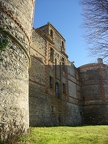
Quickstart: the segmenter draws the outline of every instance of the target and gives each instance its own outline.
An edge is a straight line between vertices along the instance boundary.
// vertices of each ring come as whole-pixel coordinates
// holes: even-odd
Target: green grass
[[[30,128],[30,132],[29,134],[25,136],[20,138],[20,141],[25,142],[27,144],[108,144],[108,126],[90,126],[72,127],[68,127],[64,126],[62,127],[40,127]]]

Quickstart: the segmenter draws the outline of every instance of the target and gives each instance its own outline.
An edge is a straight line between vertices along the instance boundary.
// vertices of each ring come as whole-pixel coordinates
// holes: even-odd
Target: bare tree
[[[86,32],[85,37],[86,35],[86,39],[89,45],[89,49],[92,56],[96,55],[99,56],[104,59],[104,60],[108,62],[108,0],[80,0],[83,8],[84,27],[85,27],[87,31]]]

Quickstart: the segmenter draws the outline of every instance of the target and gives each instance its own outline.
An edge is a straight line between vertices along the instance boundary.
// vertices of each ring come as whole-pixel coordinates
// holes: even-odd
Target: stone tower
[[[28,74],[28,70],[30,63],[29,48],[31,40],[31,35],[33,16],[34,2],[35,0],[24,1],[22,0],[0,0],[0,127],[2,134],[1,136],[3,136],[3,131],[7,136],[9,132],[10,133],[14,133],[16,132],[25,133],[29,127],[29,115],[28,94],[28,85],[29,83],[28,78],[29,78]]]
[[[30,50],[31,61],[30,74],[30,78],[29,88],[30,92],[29,101],[30,121],[30,125],[33,126],[38,126],[69,125],[80,125],[81,123],[82,118],[80,114],[80,108],[79,104],[80,98],[80,87],[77,70],[72,63],[68,61],[68,57],[66,53],[65,40],[63,37],[52,24],[48,22],[47,24],[36,29],[33,29],[32,40],[33,41]]]
[[[83,115],[83,119],[85,124],[108,124],[108,66],[104,64],[103,65],[102,59],[99,58],[98,61],[98,63],[95,63],[84,65],[80,67],[79,66],[80,72],[81,89],[82,105]]]

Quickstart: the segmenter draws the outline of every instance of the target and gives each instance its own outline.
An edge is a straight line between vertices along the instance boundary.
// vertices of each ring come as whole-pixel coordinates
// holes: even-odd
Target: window
[[[53,39],[53,32],[54,31],[50,30],[50,38]]]
[[[81,117],[83,114],[83,112],[81,110],[80,113]]]
[[[62,40],[61,47],[61,51],[64,52],[65,52],[64,42]]]
[[[49,81],[50,79],[49,85],[50,83],[50,88],[53,88],[53,77],[50,76]]]
[[[64,42],[62,40],[62,48],[64,48]]]
[[[62,70],[66,71],[65,70],[65,65],[64,58],[62,58]]]
[[[57,82],[55,85],[55,94],[56,98],[60,98],[59,93],[59,84]]]
[[[51,106],[51,112],[54,113],[54,106]]]
[[[54,51],[51,47],[50,49],[50,61],[53,62],[54,58]]]
[[[55,77],[57,73],[57,59],[55,59]]]
[[[61,114],[59,112],[58,117],[58,123],[60,126],[61,122]]]
[[[66,93],[66,85],[67,84],[63,83],[63,93]]]
[[[62,65],[64,65],[64,58],[62,58]]]
[[[83,95],[83,101],[85,101],[85,97]]]

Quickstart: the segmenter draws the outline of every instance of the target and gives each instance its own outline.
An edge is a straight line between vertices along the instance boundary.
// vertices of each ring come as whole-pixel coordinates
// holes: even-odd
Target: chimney
[[[99,64],[103,64],[103,59],[102,58],[98,58],[97,61]]]

